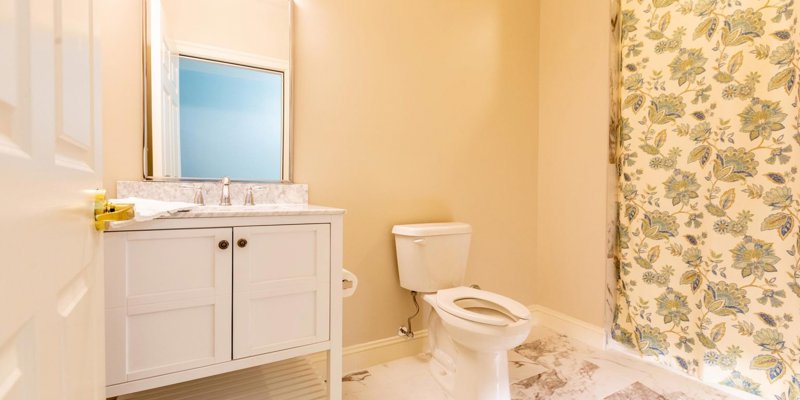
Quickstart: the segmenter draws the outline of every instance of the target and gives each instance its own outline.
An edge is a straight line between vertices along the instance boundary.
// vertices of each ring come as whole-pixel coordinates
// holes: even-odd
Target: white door
[[[107,384],[111,385],[231,360],[231,286],[232,264],[231,228],[185,229],[107,233],[105,239],[106,292]]]
[[[234,264],[233,357],[236,359],[329,340],[330,270],[330,224],[303,224],[293,225],[234,227]]]
[[[101,162],[98,42],[93,25],[93,5],[91,0],[0,0],[0,352],[0,399],[102,399],[104,392],[102,257],[100,250],[101,235],[93,227],[92,190],[101,185]]]

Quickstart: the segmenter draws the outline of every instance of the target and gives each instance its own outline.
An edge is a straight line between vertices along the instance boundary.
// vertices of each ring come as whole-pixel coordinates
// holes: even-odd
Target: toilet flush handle
[[[413,240],[413,243],[421,246],[425,246],[425,239],[421,238]]]

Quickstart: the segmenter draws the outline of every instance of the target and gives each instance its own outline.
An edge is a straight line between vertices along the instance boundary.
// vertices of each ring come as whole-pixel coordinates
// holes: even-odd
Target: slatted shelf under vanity
[[[320,400],[327,399],[326,385],[305,358],[296,358],[287,360],[231,372],[136,393],[120,396],[116,400],[265,400]]]

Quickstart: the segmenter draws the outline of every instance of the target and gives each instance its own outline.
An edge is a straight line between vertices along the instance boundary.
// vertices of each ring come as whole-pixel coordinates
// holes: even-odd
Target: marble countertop
[[[232,217],[286,216],[313,215],[329,215],[344,214],[346,210],[342,209],[313,205],[301,204],[259,204],[261,205],[247,206],[240,205],[226,206],[210,205],[193,208],[187,211],[176,212],[159,218],[164,219],[197,218]]]
[[[341,215],[345,213],[345,209],[303,204],[263,204],[252,206],[237,205],[227,206],[210,205],[206,206],[196,206],[185,211],[176,211],[154,218],[138,219],[122,221],[113,221],[109,223],[106,230],[111,232],[118,231],[161,229],[181,229],[215,227],[224,227],[237,226],[236,218],[244,218],[241,222],[242,226],[252,223],[259,217],[294,218],[329,218],[327,216]]]

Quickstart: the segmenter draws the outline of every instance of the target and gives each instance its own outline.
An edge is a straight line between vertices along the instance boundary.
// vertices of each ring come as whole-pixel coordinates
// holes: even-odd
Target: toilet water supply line
[[[398,336],[405,336],[408,338],[414,338],[414,334],[411,321],[419,314],[420,308],[417,299],[417,291],[411,291],[412,300],[414,304],[415,308],[415,312],[411,316],[407,318],[407,326],[401,326],[398,331]],[[471,284],[469,287],[474,289],[481,290],[480,286],[476,284]]]
[[[417,291],[410,291],[415,308],[415,312],[411,316],[407,318],[407,325],[399,327],[398,336],[405,336],[409,338],[414,338],[414,333],[412,327],[411,320],[419,314],[420,308],[417,299]]]

